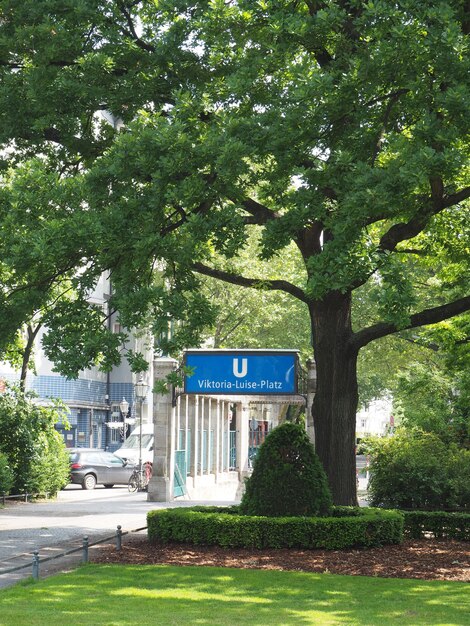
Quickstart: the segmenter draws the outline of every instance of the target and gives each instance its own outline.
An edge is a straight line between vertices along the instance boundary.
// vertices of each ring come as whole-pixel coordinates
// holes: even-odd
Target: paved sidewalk
[[[69,571],[79,566],[82,562],[82,549],[76,552],[65,556],[61,556],[49,561],[43,562],[42,559],[56,556],[75,547],[80,548],[80,541],[73,541],[52,546],[44,547],[39,551],[39,578],[43,578],[57,573]],[[0,589],[11,586],[22,580],[32,577],[33,569],[33,556],[32,552],[27,552],[13,555],[6,560],[1,562],[0,576]],[[21,569],[11,572],[7,569],[21,567],[19,566],[25,566]],[[5,569],[7,573],[1,573]],[[90,555],[92,550],[94,548],[90,548]]]
[[[205,502],[179,501],[168,503],[148,502],[146,492],[128,493],[127,489],[98,489],[91,491],[67,489],[58,494],[57,500],[45,501],[33,503],[10,503],[4,508],[0,508],[0,588],[5,588],[32,576],[33,551],[38,550],[40,559],[57,555],[72,548],[81,548],[83,544],[83,537],[87,535],[90,544],[106,537],[115,537],[117,526],[121,526],[123,533],[145,527],[147,512],[155,509],[209,503]],[[41,578],[55,573],[72,569],[78,566],[82,560],[82,549],[75,553],[43,563],[39,562],[39,574]],[[5,571],[25,564],[23,569],[12,573]],[[226,502],[211,502],[212,504],[233,504]]]
[[[40,559],[60,554],[72,548],[81,548],[83,544],[83,537],[87,535],[90,544],[106,537],[115,537],[118,523],[124,532],[129,532],[146,526],[146,516],[148,511],[161,508],[191,506],[198,504],[228,505],[234,502],[214,502],[176,501],[169,503],[148,502],[146,492],[129,494],[127,489],[97,489],[91,492],[79,489],[67,488],[58,494],[57,500],[28,503],[10,503],[4,508],[0,508],[0,588],[5,588],[32,576],[32,563],[34,550],[38,550]],[[39,574],[40,578],[64,571],[68,571],[80,565],[83,551],[79,549],[76,553],[39,564]],[[359,486],[360,506],[368,506],[365,497],[366,480],[360,477]],[[17,572],[5,572],[10,569],[24,564],[26,566]]]

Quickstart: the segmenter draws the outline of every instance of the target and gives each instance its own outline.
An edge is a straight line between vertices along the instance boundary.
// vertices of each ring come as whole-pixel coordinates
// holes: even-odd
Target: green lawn
[[[290,572],[197,567],[92,565],[86,565],[70,573],[20,584],[0,592],[0,626],[44,625],[49,626],[138,626],[150,624],[173,625],[274,625],[340,625],[383,626],[391,624],[408,626],[423,625],[462,626],[470,623],[470,586],[464,583],[376,578]]]

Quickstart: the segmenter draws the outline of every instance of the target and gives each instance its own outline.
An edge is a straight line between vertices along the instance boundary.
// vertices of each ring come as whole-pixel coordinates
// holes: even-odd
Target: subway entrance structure
[[[153,474],[148,487],[148,500],[168,502],[175,499],[232,501],[241,498],[245,477],[250,475],[257,450],[269,431],[288,417],[304,411],[309,416],[315,388],[315,370],[313,361],[307,373],[300,367],[298,350],[186,350],[183,358],[184,384],[182,389],[173,389],[166,395],[154,394],[153,420],[155,436]],[[161,357],[154,360],[154,379],[160,380],[179,367],[179,362],[167,357]],[[307,418],[307,429],[313,440],[311,420]]]

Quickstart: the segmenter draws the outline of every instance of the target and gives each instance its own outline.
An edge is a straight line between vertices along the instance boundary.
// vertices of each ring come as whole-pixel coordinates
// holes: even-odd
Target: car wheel
[[[82,488],[86,490],[92,490],[95,488],[97,481],[94,475],[92,474],[87,474],[84,479],[82,484]]]
[[[104,484],[104,487],[108,489],[113,488],[114,486],[114,484]]]

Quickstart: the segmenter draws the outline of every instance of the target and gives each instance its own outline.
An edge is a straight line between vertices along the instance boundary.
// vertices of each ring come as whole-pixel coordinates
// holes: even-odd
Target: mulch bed
[[[470,543],[450,540],[408,540],[401,544],[367,549],[327,550],[277,549],[258,550],[244,549],[229,549],[210,546],[192,546],[178,544],[158,545],[151,545],[144,535],[128,535],[123,537],[122,552],[117,552],[114,545],[103,545],[96,547],[90,555],[90,560],[95,563],[192,565],[213,566],[259,569],[270,569],[369,576],[470,582]]]

